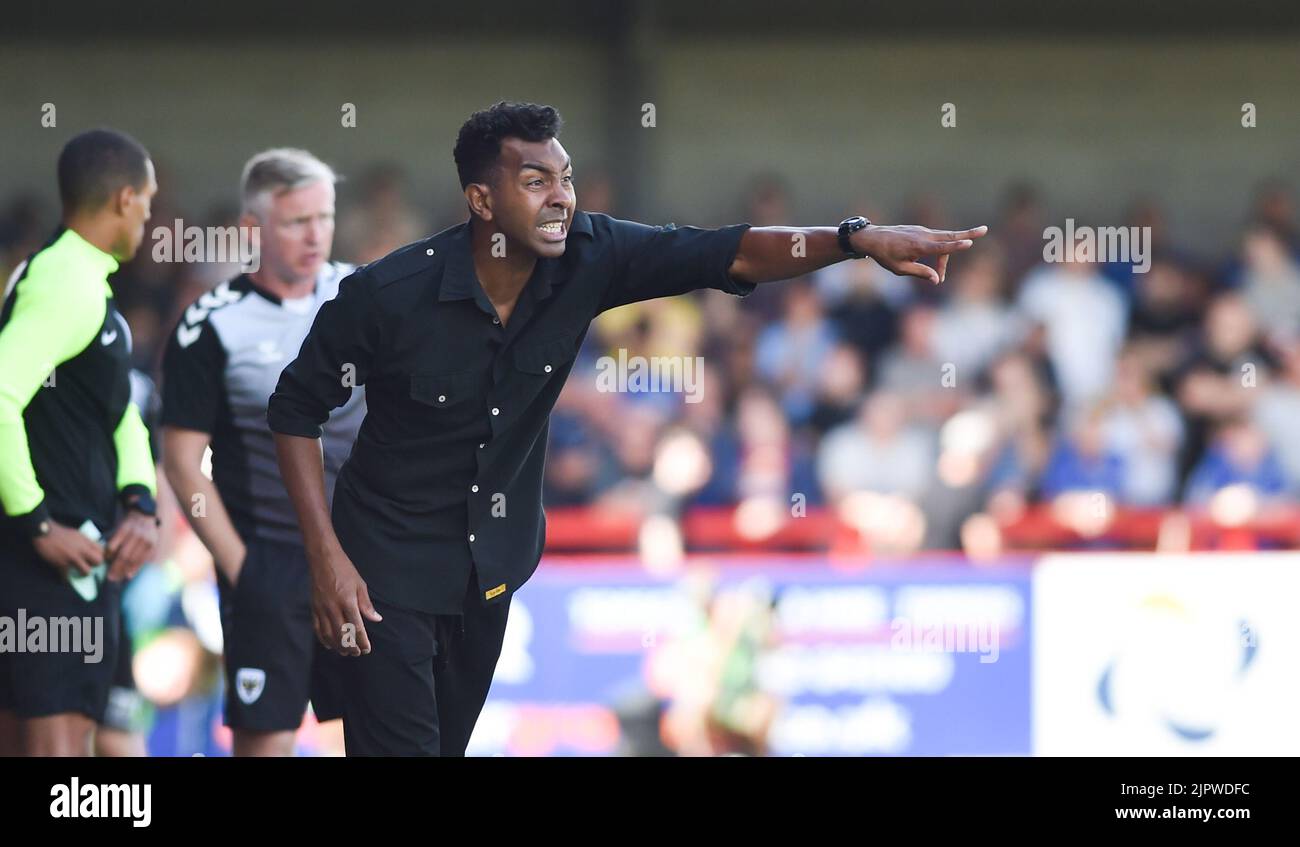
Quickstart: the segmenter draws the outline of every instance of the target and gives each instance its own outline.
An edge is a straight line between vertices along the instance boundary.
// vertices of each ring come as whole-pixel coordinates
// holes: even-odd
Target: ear
[[[471,183],[465,187],[465,196],[472,213],[484,221],[491,221],[493,217],[491,206],[490,186],[482,183]]]
[[[129,185],[125,185],[116,192],[112,199],[112,208],[115,214],[120,215],[125,215],[126,211],[139,193],[134,186]]]
[[[236,225],[242,229],[260,226],[261,222],[260,219],[250,212],[245,211],[240,214]]]

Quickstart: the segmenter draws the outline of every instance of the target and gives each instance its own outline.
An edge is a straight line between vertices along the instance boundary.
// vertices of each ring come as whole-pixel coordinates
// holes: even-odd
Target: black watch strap
[[[148,516],[156,517],[157,509],[156,502],[153,496],[145,486],[137,484],[132,484],[125,487],[120,493],[120,499],[124,508],[137,511]]]
[[[840,223],[838,230],[838,241],[840,249],[849,257],[856,259],[866,258],[868,254],[856,252],[852,247],[850,237],[853,233],[871,225],[870,221],[862,216],[855,216],[846,219]]]

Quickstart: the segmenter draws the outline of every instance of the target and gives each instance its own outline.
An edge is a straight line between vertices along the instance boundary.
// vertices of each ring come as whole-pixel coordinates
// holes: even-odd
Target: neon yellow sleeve
[[[135,404],[129,401],[114,433],[114,440],[118,464],[116,484],[119,492],[131,485],[141,485],[146,487],[152,497],[157,495],[155,466],[153,460],[148,431]]]
[[[106,317],[105,281],[76,267],[39,253],[32,262],[26,277],[17,283],[16,301],[9,319],[0,332],[0,500],[7,515],[18,516],[32,512],[44,499],[31,459],[22,413],[55,367],[81,353],[96,337]]]

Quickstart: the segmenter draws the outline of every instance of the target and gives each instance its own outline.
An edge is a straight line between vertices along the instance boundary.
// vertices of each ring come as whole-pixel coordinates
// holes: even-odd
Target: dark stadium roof
[[[126,4],[37,0],[8,2],[0,18],[0,41],[99,39],[122,36],[202,39],[218,37],[287,40],[325,35],[345,37],[391,35],[399,37],[518,36],[533,34],[609,35],[638,18],[655,21],[662,36],[791,36],[860,35],[864,37],[994,34],[1108,35],[1134,39],[1222,35],[1284,36],[1300,30],[1300,18],[1290,4],[1267,0],[1093,0],[1085,4],[1030,0],[996,0],[980,3],[963,0],[935,0],[922,4],[874,2],[870,0],[709,0],[573,0],[559,4],[498,0],[491,3],[327,0],[282,5],[258,0],[223,0],[218,4],[149,1]]]

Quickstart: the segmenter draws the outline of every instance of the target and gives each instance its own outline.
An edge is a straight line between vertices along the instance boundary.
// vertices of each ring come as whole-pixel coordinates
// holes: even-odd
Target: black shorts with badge
[[[340,717],[329,677],[322,676],[322,665],[340,658],[318,650],[312,624],[310,575],[305,550],[301,545],[248,536],[246,540],[247,554],[234,587],[217,571],[223,629],[226,688],[224,723],[233,729],[263,732],[297,730],[310,699],[317,719],[324,720]]]
[[[61,574],[38,556],[28,539],[0,532],[0,627],[8,631],[0,633],[0,711],[10,711],[23,720],[76,712],[97,721],[104,713],[118,660],[121,583],[103,581],[94,600],[84,601]],[[70,626],[71,619],[79,619],[77,644],[66,643],[74,633]]]

